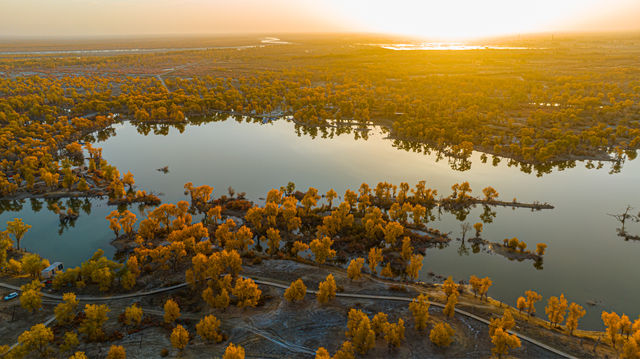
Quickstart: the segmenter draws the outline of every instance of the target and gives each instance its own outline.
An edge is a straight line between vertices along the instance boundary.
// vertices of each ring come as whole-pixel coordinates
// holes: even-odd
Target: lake
[[[636,284],[640,276],[640,242],[625,241],[616,235],[617,221],[608,213],[621,213],[627,205],[640,207],[640,161],[628,161],[619,173],[609,174],[609,164],[600,169],[588,169],[580,162],[573,168],[552,172],[541,177],[523,172],[503,160],[496,166],[481,161],[480,153],[472,154],[470,170],[454,171],[445,159],[437,161],[437,155],[399,150],[381,129],[373,127],[366,140],[352,132],[329,138],[299,134],[302,130],[291,121],[281,120],[266,123],[231,120],[184,126],[183,131],[167,127],[159,134],[141,135],[133,124],[125,123],[113,126],[115,135],[97,143],[103,150],[103,157],[122,172],[132,171],[138,188],[159,193],[165,203],[185,199],[182,186],[187,182],[212,185],[216,196],[225,194],[229,185],[256,202],[271,188],[279,188],[292,180],[300,191],[315,186],[322,194],[333,187],[340,195],[348,188],[355,190],[365,181],[373,187],[382,180],[393,183],[407,182],[412,186],[422,179],[444,196],[450,195],[452,184],[468,181],[473,189],[473,195],[480,196],[482,188],[492,186],[500,193],[500,199],[509,200],[515,197],[522,202],[550,202],[556,209],[532,212],[526,209],[495,208],[496,218],[484,226],[482,238],[492,241],[515,237],[525,241],[532,250],[539,241],[549,244],[542,269],[536,269],[531,261],[510,261],[504,257],[484,252],[473,253],[468,243],[466,253],[460,241],[454,240],[444,249],[428,249],[421,275],[426,281],[429,272],[466,280],[472,274],[491,277],[494,283],[488,294],[514,306],[517,297],[531,288],[545,297],[537,307],[538,315],[543,315],[547,297],[564,293],[567,298],[584,306],[588,313],[580,322],[584,329],[601,329],[600,312],[604,310],[628,314],[633,321],[639,314],[636,300],[640,297],[640,287]],[[104,217],[116,207],[107,206],[104,200],[79,200],[74,205],[90,209],[90,215],[80,210],[80,218],[60,235],[58,217],[45,208],[33,208],[29,200],[22,202],[22,208],[7,209],[0,216],[0,224],[18,216],[33,226],[22,242],[23,247],[55,261],[62,261],[68,266],[78,265],[100,247],[110,256],[115,250],[109,244],[114,235]],[[440,219],[428,225],[450,233],[452,238],[460,237],[460,223],[452,214],[443,214]],[[472,210],[466,221],[472,224],[480,221],[482,206]],[[169,166],[169,173],[163,174],[155,169]],[[638,234],[640,226],[627,226]],[[587,301],[597,301],[596,307],[587,305]]]

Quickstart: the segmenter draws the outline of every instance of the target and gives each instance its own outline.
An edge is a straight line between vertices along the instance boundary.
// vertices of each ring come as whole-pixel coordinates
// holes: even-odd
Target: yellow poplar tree
[[[88,358],[84,352],[77,352],[68,358],[71,359],[88,359]]]
[[[359,310],[353,308],[349,310],[346,336],[351,339],[355,349],[360,353],[364,355],[375,345],[375,333],[371,328],[371,324],[369,319],[366,314]]]
[[[45,269],[50,264],[48,260],[42,258],[36,254],[30,253],[24,255],[21,259],[21,263],[22,271],[30,275],[34,279],[40,279],[41,271]]]
[[[37,324],[32,326],[30,330],[24,332],[19,336],[18,341],[22,346],[24,348],[29,352],[37,351],[40,355],[40,357],[48,357],[49,345],[53,340],[54,336],[53,331],[42,324]]]
[[[453,317],[455,313],[455,305],[457,304],[458,300],[458,296],[457,292],[454,292],[448,297],[446,305],[443,311],[444,314],[450,317]]]
[[[325,236],[320,239],[314,239],[310,244],[310,248],[314,255],[317,263],[322,264],[328,259],[333,258],[336,254],[335,250],[330,249],[334,241],[329,238]]]
[[[501,318],[497,318],[491,319],[489,326],[489,332],[490,336],[493,336],[494,332],[499,328],[505,331],[512,329],[515,325],[515,321],[510,310],[506,309]]]
[[[169,299],[165,302],[164,307],[164,317],[163,315],[164,322],[170,324],[180,317],[180,309],[178,305],[174,300],[170,299]]]
[[[331,299],[335,298],[337,288],[335,280],[332,274],[329,274],[324,281],[319,283],[319,288],[317,294],[317,298],[318,302],[324,304],[328,303]]]
[[[255,307],[258,303],[261,296],[261,291],[253,280],[249,278],[238,278],[235,286],[232,291],[232,294],[238,298],[237,307],[243,308],[248,306]]]
[[[392,270],[390,262],[388,262],[383,268],[380,273],[381,276],[386,278],[390,278],[394,277],[394,274]]]
[[[79,303],[74,293],[63,293],[63,302],[57,305],[54,310],[55,317],[57,322],[61,325],[65,325],[71,323],[71,322],[75,316],[75,312],[77,308]]]
[[[106,216],[106,218],[109,222],[109,228],[114,231],[114,232],[117,238],[119,236],[119,232],[122,228],[122,226],[119,220],[120,214],[117,210],[113,210],[110,214]]]
[[[107,355],[107,359],[126,359],[126,351],[123,346],[116,345],[112,345],[109,350],[108,354]]]
[[[576,303],[571,303],[569,307],[568,314],[566,322],[566,326],[569,331],[569,333],[571,336],[577,328],[579,319],[583,317],[586,313],[583,307]]]
[[[102,338],[104,334],[103,327],[104,323],[108,320],[108,316],[109,308],[105,304],[100,305],[86,304],[84,310],[85,318],[80,325],[78,331],[83,334],[87,335],[88,339],[94,341]]]
[[[315,359],[331,359],[331,357],[329,353],[324,347],[319,347],[321,348],[318,348],[315,354]]]
[[[406,261],[410,261],[413,253],[414,248],[411,244],[411,238],[407,236],[403,238],[402,244],[401,257]]]
[[[300,278],[295,281],[291,283],[290,287],[286,289],[284,295],[287,300],[291,302],[299,301],[303,300],[306,294],[307,288],[303,282]]]
[[[442,286],[443,291],[445,294],[447,298],[453,294],[453,293],[458,291],[458,287],[453,280],[451,276],[449,276],[445,281]]]
[[[268,248],[269,254],[273,255],[277,253],[279,249],[281,238],[279,231],[279,230],[272,228],[267,229]]]
[[[535,303],[541,300],[542,296],[534,291],[530,290],[529,290],[525,292],[526,300],[526,304],[528,316],[536,312],[535,307]]]
[[[609,313],[604,310],[601,315],[603,322],[606,327],[605,333],[615,351],[618,352],[619,345],[618,345],[621,340],[620,329],[621,329],[620,322],[620,317],[617,313],[613,312]]]
[[[372,247],[369,252],[368,257],[368,265],[371,272],[375,274],[377,265],[382,262],[383,257],[381,248]]]
[[[354,359],[355,357],[354,347],[350,341],[345,341],[340,348],[333,357],[333,359]]]
[[[364,258],[358,258],[350,261],[350,264],[348,265],[347,272],[348,277],[352,280],[358,280],[362,277],[362,273],[361,271],[364,264]]]
[[[429,311],[430,303],[426,294],[420,294],[416,299],[415,297],[409,305],[409,308],[412,313],[414,319],[415,325],[416,330],[422,330],[426,329],[429,316]]]
[[[237,345],[237,346],[232,343],[230,343],[225,350],[225,352],[223,356],[223,359],[244,359],[245,357],[245,352],[244,348],[239,345]]]
[[[520,296],[517,300],[517,305],[516,305],[519,311],[521,312],[525,309],[527,308],[527,301],[524,297]]]
[[[68,352],[72,350],[78,346],[79,344],[79,340],[77,334],[74,332],[66,332],[64,336],[64,338],[63,342],[60,347],[60,351],[63,352]]]
[[[439,322],[434,326],[430,332],[429,337],[432,343],[439,347],[448,347],[452,343],[454,331],[449,324],[443,322]]]
[[[30,312],[34,312],[42,307],[42,295],[40,291],[43,285],[37,280],[35,280],[30,283],[26,284],[21,287],[20,303],[22,307]]]
[[[408,277],[413,279],[417,279],[419,275],[419,271],[420,271],[423,265],[423,256],[418,254],[414,254],[416,255],[412,255],[409,263],[406,268],[406,273]]]
[[[562,293],[561,296],[557,297],[553,296],[549,298],[547,308],[546,306],[545,311],[548,317],[551,327],[560,324],[564,320],[564,316],[566,312],[567,308],[567,301]]]
[[[22,239],[26,233],[32,226],[24,223],[21,218],[14,218],[14,220],[7,222],[7,231],[11,234],[13,234],[16,240],[16,248],[20,251],[20,243]]]
[[[520,339],[516,336],[508,333],[501,328],[497,328],[491,337],[492,344],[494,345],[492,352],[500,358],[504,355],[508,354],[509,349],[514,349],[520,347],[521,345]]]
[[[180,350],[181,351],[185,348],[189,341],[189,334],[187,330],[181,325],[177,325],[173,330],[171,334],[170,339],[172,346]]]
[[[538,243],[536,247],[536,252],[539,256],[543,256],[545,253],[547,246],[547,244],[543,243]]]
[[[143,310],[135,303],[130,306],[126,308],[125,307],[124,318],[124,323],[127,325],[132,326],[136,326],[140,324],[142,320],[143,314]]]
[[[405,328],[403,319],[399,318],[397,323],[387,323],[384,328],[384,338],[390,347],[394,348],[399,346],[404,339],[405,335]]]
[[[214,341],[218,343],[224,339],[222,335],[219,331],[220,324],[220,320],[213,315],[208,315],[203,318],[196,326],[196,331],[199,336],[206,341],[210,342]]]
[[[400,223],[396,222],[389,222],[384,228],[384,236],[386,243],[392,246],[395,244],[397,238],[404,233],[404,228]]]
[[[385,327],[388,323],[388,315],[382,312],[379,312],[372,318],[371,323],[372,328],[377,337],[385,333],[384,332]]]

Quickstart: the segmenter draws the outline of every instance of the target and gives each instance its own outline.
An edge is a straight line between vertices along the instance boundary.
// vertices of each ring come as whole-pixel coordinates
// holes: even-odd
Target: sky
[[[391,0],[128,0],[0,0],[0,37],[38,37],[116,35],[190,34],[345,32],[365,32],[399,34],[444,39],[460,39],[489,36],[547,32],[607,32],[640,30],[640,0]]]

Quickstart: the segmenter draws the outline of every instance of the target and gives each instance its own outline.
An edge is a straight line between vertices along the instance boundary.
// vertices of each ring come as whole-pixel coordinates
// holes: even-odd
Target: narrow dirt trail
[[[115,300],[133,298],[152,295],[170,291],[186,287],[188,284],[185,282],[173,286],[155,289],[150,291],[140,292],[121,295],[100,297],[94,296],[77,296],[78,301],[103,302],[107,302]],[[359,294],[347,293],[336,293],[336,297],[359,299],[363,299],[393,301],[398,301],[410,303],[414,298],[408,297]],[[509,330],[508,332],[529,343],[537,346],[562,357],[569,359],[578,359],[578,358],[525,335]],[[269,336],[266,332],[257,328],[247,326],[246,329],[251,331],[255,334],[284,347],[290,350],[302,353],[309,353],[310,349],[290,344]],[[274,287],[286,290],[289,286],[275,281],[253,276],[244,276],[253,279],[256,284]],[[485,324],[489,325],[491,321],[455,307],[455,312],[460,315],[470,318]],[[62,296],[42,293],[43,297],[56,300],[62,300]],[[0,287],[6,288],[19,291],[19,287],[3,283],[0,283]],[[430,304],[436,307],[445,308],[444,304],[430,301]],[[317,290],[307,290],[307,294],[317,294]],[[151,310],[147,311],[151,314],[155,314],[160,311]],[[49,318],[47,325],[51,323],[56,318]],[[10,350],[19,344],[15,343]]]

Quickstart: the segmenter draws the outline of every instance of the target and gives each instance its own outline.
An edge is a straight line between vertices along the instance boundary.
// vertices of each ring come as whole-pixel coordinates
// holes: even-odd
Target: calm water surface
[[[636,190],[640,179],[640,160],[626,163],[621,173],[610,175],[608,169],[588,170],[580,162],[576,167],[538,177],[507,166],[505,161],[495,167],[480,162],[480,154],[474,153],[470,170],[462,172],[452,170],[446,160],[436,161],[436,156],[399,150],[379,129],[374,129],[367,140],[355,139],[353,133],[330,138],[297,136],[293,123],[282,120],[264,124],[229,121],[187,126],[182,133],[173,127],[166,135],[142,135],[130,124],[115,125],[116,135],[96,145],[103,147],[103,156],[123,173],[129,170],[134,174],[138,188],[160,192],[165,203],[184,199],[183,183],[214,185],[216,195],[225,194],[229,185],[256,201],[269,190],[293,181],[301,191],[311,186],[323,193],[333,187],[340,195],[348,188],[355,190],[365,181],[372,186],[381,181],[415,184],[421,179],[444,195],[450,194],[451,184],[469,181],[477,196],[486,185],[498,189],[501,199],[509,200],[515,197],[524,202],[545,201],[555,205],[556,209],[534,212],[524,209],[496,208],[497,215],[493,222],[485,225],[483,238],[494,241],[515,237],[525,241],[533,249],[538,241],[549,244],[542,270],[535,269],[531,261],[510,261],[502,256],[481,252],[474,255],[468,245],[466,253],[460,241],[453,240],[446,249],[428,249],[421,275],[426,281],[429,272],[454,276],[455,280],[467,279],[472,274],[491,277],[494,282],[489,294],[511,304],[529,288],[541,293],[545,299],[538,307],[538,315],[544,315],[544,305],[549,296],[563,294],[588,309],[581,323],[584,328],[601,329],[600,311],[609,310],[626,313],[633,319],[638,316],[640,242],[627,242],[616,236],[617,222],[606,214],[622,212],[627,204],[640,208],[640,192]],[[100,200],[91,200],[90,216],[83,212],[75,224],[58,235],[59,219],[45,207],[36,213],[27,200],[20,211],[6,211],[0,215],[0,224],[18,216],[34,226],[22,241],[24,247],[52,260],[59,260],[73,266],[88,258],[99,247],[111,256],[115,250],[108,244],[113,237],[104,217],[113,209]],[[447,213],[438,222],[429,224],[456,237],[460,236],[460,222]],[[480,222],[481,208],[475,208],[465,220],[470,223]],[[168,165],[170,173],[162,174],[155,169]],[[587,305],[586,301],[598,301],[595,307]],[[640,233],[640,227],[628,227]]]

